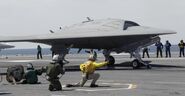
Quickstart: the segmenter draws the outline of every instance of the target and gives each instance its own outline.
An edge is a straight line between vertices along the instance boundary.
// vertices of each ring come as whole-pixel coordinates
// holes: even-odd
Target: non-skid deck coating
[[[153,67],[149,70],[144,68],[137,70],[133,70],[132,67],[127,66],[131,60],[128,55],[115,55],[116,63],[116,67],[113,69],[106,69],[106,67],[101,70],[97,70],[96,72],[100,73],[101,76],[97,83],[101,87],[93,88],[89,88],[90,82],[89,80],[85,86],[86,87],[80,88],[82,87],[66,88],[64,84],[75,83],[80,82],[81,76],[81,72],[77,70],[74,71],[70,70],[66,72],[66,73],[60,80],[63,86],[63,91],[59,91],[53,92],[48,91],[48,86],[49,82],[45,78],[45,74],[39,77],[39,81],[42,84],[28,85],[30,84],[22,85],[21,84],[15,85],[10,85],[5,79],[4,75],[0,84],[0,95],[5,96],[185,96],[185,58],[179,58],[175,57],[171,58],[158,58],[152,57],[154,58],[145,59],[143,60],[149,61]],[[37,60],[32,56],[24,56],[26,57],[18,56],[16,57],[12,56],[7,59],[1,58],[0,61],[0,72],[6,72],[6,67],[21,64],[26,66],[27,62],[32,62],[35,68],[40,68],[47,65],[50,62],[51,56],[45,56],[43,60]],[[79,64],[84,62],[87,59],[88,55],[68,55],[66,59],[70,61],[70,64],[66,64],[67,68],[71,67],[78,68]],[[103,61],[104,59],[101,54],[98,57],[98,61]]]

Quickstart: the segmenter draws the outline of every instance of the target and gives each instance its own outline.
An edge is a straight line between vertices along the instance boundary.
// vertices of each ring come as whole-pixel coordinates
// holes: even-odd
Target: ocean
[[[21,55],[33,55],[37,54],[37,49],[3,49],[5,50],[1,50],[0,54],[1,56],[16,55],[14,56]],[[42,52],[44,56],[45,55],[50,55],[51,53],[50,48],[43,48]],[[171,48],[171,52],[179,52],[179,49],[177,45],[172,45]],[[149,48],[149,52],[154,53],[156,52],[156,47],[154,46],[150,46]],[[79,49],[71,49],[70,52],[70,54],[76,54],[78,50]],[[79,53],[82,54],[86,53],[85,52],[85,50],[83,50]],[[95,52],[100,53],[102,52],[97,50],[97,51]],[[164,47],[163,50],[164,52]]]

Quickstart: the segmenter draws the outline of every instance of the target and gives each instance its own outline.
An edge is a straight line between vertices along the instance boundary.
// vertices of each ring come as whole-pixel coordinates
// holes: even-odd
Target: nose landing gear
[[[150,65],[142,60],[138,50],[134,51],[136,52],[131,53],[132,56],[136,58],[137,59],[135,59],[131,62],[133,69],[138,69],[144,65],[144,67],[145,65],[147,69],[151,69],[152,68],[151,65]]]

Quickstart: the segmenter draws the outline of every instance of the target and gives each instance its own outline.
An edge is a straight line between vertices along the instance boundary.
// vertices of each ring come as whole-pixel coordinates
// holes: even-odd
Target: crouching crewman
[[[92,55],[94,54],[90,55],[89,60],[82,64],[80,64],[80,69],[82,72],[82,79],[79,83],[73,84],[67,84],[66,87],[83,87],[87,80],[91,80],[92,78],[92,81],[90,87],[98,87],[98,85],[96,85],[96,81],[99,79],[100,75],[99,73],[95,73],[95,71],[96,69],[104,66],[110,63],[107,62],[109,61],[105,62],[97,63],[95,62],[97,58],[97,55]]]
[[[59,55],[54,55],[51,63],[46,67],[46,71],[47,79],[50,83],[49,86],[49,90],[52,91],[58,91],[62,90],[62,88],[61,84],[59,80],[61,78],[58,77],[61,73],[62,75],[65,74],[65,70],[63,69],[63,65],[61,64],[63,64],[59,57]]]
[[[38,82],[38,76],[36,75],[42,75],[42,69],[38,70],[35,70],[32,64],[33,63],[28,63],[27,65],[27,69],[23,77],[23,80],[20,82],[23,84],[38,84],[41,82]]]
[[[95,55],[90,55],[89,59],[84,64],[80,64],[80,69],[82,72],[82,79],[80,83],[80,87],[83,87],[87,80],[91,80],[92,78],[92,81],[90,87],[98,87],[98,85],[96,85],[96,81],[99,79],[100,75],[99,73],[95,73],[95,71],[96,69],[104,66],[110,63],[106,62],[97,63],[95,62],[97,58],[97,56]]]

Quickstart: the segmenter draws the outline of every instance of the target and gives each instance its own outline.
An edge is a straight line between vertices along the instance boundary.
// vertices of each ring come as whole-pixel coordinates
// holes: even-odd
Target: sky
[[[185,39],[185,10],[184,12],[185,6],[185,0],[0,0],[0,36],[19,36],[36,35],[40,35],[48,33],[50,29],[55,30],[62,26],[67,26],[84,21],[85,21],[87,16],[93,19],[101,19],[112,18],[130,20],[138,23],[143,26],[147,26],[157,28],[172,30],[178,33],[174,35],[162,36],[161,37],[163,44],[167,39],[173,44],[177,44],[181,39]],[[16,46],[15,48],[18,49],[32,48],[36,48],[38,44],[25,42],[23,43],[10,43]],[[47,48],[51,46],[41,45],[42,47]]]

